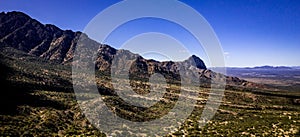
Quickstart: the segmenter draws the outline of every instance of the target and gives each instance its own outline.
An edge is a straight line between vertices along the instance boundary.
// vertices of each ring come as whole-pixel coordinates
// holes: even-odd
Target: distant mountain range
[[[133,62],[130,71],[131,74],[135,74],[139,77],[144,77],[149,78],[150,74],[157,72],[174,79],[180,79],[178,68],[178,63],[188,69],[196,70],[198,76],[194,75],[190,76],[191,79],[197,78],[210,80],[210,79],[221,74],[219,74],[207,69],[203,61],[198,57],[194,55],[190,57],[186,60],[181,62],[177,62],[169,61],[161,62],[149,59],[145,59],[138,55],[126,50],[117,50],[108,45],[101,44],[91,39],[86,35],[81,32],[74,32],[70,30],[62,30],[53,25],[47,24],[45,25],[25,14],[25,13],[13,11],[14,12],[0,13],[0,47],[9,47],[23,52],[29,55],[44,59],[53,62],[64,65],[70,65],[74,56],[74,52],[76,48],[78,39],[85,36],[88,44],[99,47],[97,51],[97,57],[95,65],[96,69],[102,72],[110,73],[112,61],[117,53],[121,53],[126,55],[127,59]],[[252,85],[254,84],[240,79],[236,77],[226,77],[227,83],[237,85]]]
[[[266,66],[262,66],[248,67],[225,67],[225,69],[247,69],[252,70],[250,69],[255,70],[285,70],[296,69],[300,69],[300,66],[274,66],[264,65]],[[207,67],[210,69],[216,69],[221,68],[223,67]]]
[[[261,66],[253,67],[253,69],[293,69],[291,67],[281,66],[271,66],[265,65],[267,66]]]
[[[249,69],[291,69],[300,68],[298,67],[294,66],[296,67],[284,66],[274,66],[264,65],[266,66],[262,66],[248,67],[242,67],[240,68]],[[236,67],[228,67],[231,68],[238,68]]]

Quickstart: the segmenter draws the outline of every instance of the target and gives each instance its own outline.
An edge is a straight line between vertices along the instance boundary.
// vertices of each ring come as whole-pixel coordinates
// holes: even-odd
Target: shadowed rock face
[[[118,60],[118,64],[129,64],[130,69],[129,70],[130,77],[136,77],[149,78],[150,75],[154,73],[162,73],[166,78],[168,77],[172,79],[180,80],[179,70],[192,70],[198,73],[196,75],[188,72],[183,75],[188,75],[192,78],[199,78],[209,80],[214,77],[218,77],[219,74],[212,71],[208,71],[203,61],[198,57],[194,55],[181,62],[175,62],[169,61],[161,62],[153,60],[148,60],[138,55],[126,50],[117,50],[107,45],[98,43],[81,32],[74,32],[70,30],[62,30],[53,25],[45,24],[47,25],[42,24],[36,20],[21,12],[10,12],[6,13],[2,12],[0,15],[0,45],[8,46],[34,56],[40,57],[50,61],[68,65],[72,62],[75,50],[79,40],[84,39],[85,41],[83,46],[91,46],[98,47],[95,65],[96,69],[100,71],[110,73],[113,59],[117,55],[122,55],[121,60]],[[227,77],[226,79],[232,83],[245,84],[246,81],[241,80],[237,78]]]
[[[68,61],[72,58],[75,44],[81,33],[82,32],[75,32],[68,30],[64,31],[60,29],[53,25],[44,25],[25,14],[20,12],[11,12],[5,13],[1,12],[0,15],[0,29],[2,30],[0,33],[0,42],[27,53],[33,55],[38,56],[50,60],[56,61],[60,63],[64,63]]]

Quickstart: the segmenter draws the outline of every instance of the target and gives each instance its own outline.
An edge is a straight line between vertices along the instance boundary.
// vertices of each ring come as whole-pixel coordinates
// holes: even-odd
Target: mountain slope
[[[76,47],[77,42],[82,32],[74,32],[70,30],[62,30],[53,25],[48,24],[44,25],[34,19],[31,18],[27,15],[21,12],[10,12],[6,13],[2,12],[0,15],[0,29],[2,30],[0,33],[0,43],[3,45],[7,45],[16,49],[20,50],[29,54],[44,58],[47,60],[56,61],[60,63],[64,64],[71,61],[74,55],[74,51]],[[90,45],[98,45],[99,48],[98,53],[98,57],[96,65],[100,70],[106,70],[109,66],[107,62],[110,62],[115,54],[117,53],[117,50],[107,45],[103,45],[96,42],[92,40],[87,38]],[[201,59],[193,55],[193,58],[197,59],[197,67],[201,69],[206,69],[206,67]],[[135,55],[130,52],[126,52],[130,57]]]
[[[183,66],[188,69],[195,68],[194,70],[205,80],[209,80],[212,78],[217,76],[218,74],[207,69],[203,61],[198,57],[194,55],[182,62],[171,62],[173,61],[160,62],[153,60],[148,60],[138,55],[125,50],[117,50],[107,45],[98,43],[96,41],[89,39],[86,35],[79,32],[74,32],[70,30],[62,30],[53,25],[45,24],[47,25],[42,24],[36,20],[21,12],[9,12],[5,13],[3,11],[0,15],[0,37],[0,46],[7,46],[24,52],[28,54],[61,64],[71,65],[78,39],[81,37],[85,38],[89,46],[93,45],[99,48],[97,52],[97,57],[95,65],[96,69],[107,74],[110,74],[112,61],[117,54],[123,54],[128,59],[122,59],[120,63],[126,64],[126,61],[133,62],[130,68],[130,74],[134,77],[140,77],[149,78],[150,75],[154,73],[162,73],[165,77],[169,77],[171,79],[180,80],[178,67]],[[235,85],[239,85],[243,86],[247,85],[252,86],[259,86],[248,82],[235,77],[226,77],[227,83]]]

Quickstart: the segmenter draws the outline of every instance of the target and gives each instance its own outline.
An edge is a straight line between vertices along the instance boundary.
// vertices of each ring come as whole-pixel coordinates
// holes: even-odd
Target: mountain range
[[[187,68],[196,70],[199,74],[199,76],[195,76],[190,78],[197,78],[210,80],[213,77],[217,77],[219,74],[207,69],[203,61],[198,57],[194,55],[187,59],[181,62],[165,61],[161,62],[150,59],[145,59],[138,55],[122,49],[118,50],[108,45],[99,43],[93,40],[88,38],[88,36],[79,31],[75,32],[68,30],[62,30],[55,26],[50,24],[43,24],[27,15],[25,13],[13,11],[14,12],[0,13],[0,29],[2,30],[0,33],[0,47],[9,47],[25,53],[29,55],[60,64],[65,65],[70,65],[72,61],[79,37],[86,37],[86,40],[89,45],[86,46],[94,45],[98,47],[95,68],[100,71],[108,74],[110,73],[112,61],[115,55],[119,53],[123,54],[128,59],[121,62],[129,61],[133,62],[130,69],[130,74],[135,74],[136,77],[144,77],[149,78],[150,75],[157,72],[162,74],[166,77],[179,80],[178,64]],[[227,83],[234,85],[248,85],[252,86],[256,84],[240,79],[236,77],[226,77]]]

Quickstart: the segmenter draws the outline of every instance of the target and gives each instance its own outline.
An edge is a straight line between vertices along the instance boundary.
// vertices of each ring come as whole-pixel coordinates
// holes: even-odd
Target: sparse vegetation
[[[28,55],[24,56],[17,52],[13,52],[1,53],[1,72],[7,76],[1,78],[1,82],[11,89],[5,101],[0,102],[8,107],[12,107],[11,111],[3,110],[0,116],[1,122],[1,135],[6,136],[24,136],[28,135],[41,136],[69,136],[73,135],[92,136],[105,136],[101,131],[96,128],[85,118],[77,104],[70,82],[70,67],[54,64],[49,65],[38,59],[32,58]],[[299,104],[293,103],[293,100],[300,97],[297,92],[285,92],[265,90],[260,91],[240,89],[237,87],[226,89],[222,104],[214,118],[207,123],[205,127],[199,127],[199,120],[209,92],[209,88],[204,88],[194,92],[199,92],[199,99],[193,112],[181,127],[166,136],[199,136],[279,136],[295,136],[299,135],[300,120],[299,116],[300,110]],[[127,119],[140,121],[141,120],[154,119],[163,115],[172,107],[176,100],[167,103],[161,102],[162,104],[154,106],[149,109],[130,107],[119,98],[113,94],[105,94],[105,100],[108,106],[115,107],[116,113],[120,116]],[[108,76],[98,73],[104,77],[98,81],[99,89],[109,91],[111,87]],[[121,135],[130,135],[130,129],[128,133],[122,132],[115,132]],[[174,97],[179,93],[170,93],[169,99]],[[15,53],[16,55],[10,56],[6,53]],[[133,80],[134,85],[138,86],[137,81]],[[6,102],[10,99],[10,103]],[[19,57],[23,58],[21,61]]]

